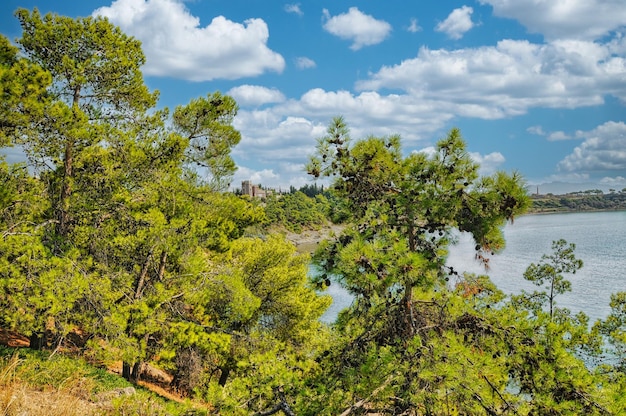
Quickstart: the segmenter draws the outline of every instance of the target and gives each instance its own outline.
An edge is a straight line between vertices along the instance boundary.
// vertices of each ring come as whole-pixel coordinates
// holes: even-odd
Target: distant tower
[[[245,195],[253,196],[253,193],[251,183],[249,180],[244,180],[246,181],[242,181],[242,194]]]

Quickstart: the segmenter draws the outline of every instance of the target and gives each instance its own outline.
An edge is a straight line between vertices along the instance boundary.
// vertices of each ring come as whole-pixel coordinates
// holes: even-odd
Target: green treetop
[[[25,58],[47,71],[53,77],[48,93],[52,101],[42,117],[30,120],[33,126],[31,134],[14,137],[15,142],[22,145],[34,165],[41,167],[52,163],[52,184],[58,196],[53,208],[57,222],[57,233],[65,237],[71,224],[70,212],[70,200],[73,188],[75,162],[85,148],[102,141],[103,129],[132,121],[156,103],[157,93],[150,93],[144,84],[140,68],[145,61],[140,42],[124,34],[106,19],[89,17],[76,19],[50,14],[42,17],[37,9],[31,11],[20,9],[16,13],[24,32],[19,42]]]
[[[310,175],[331,177],[333,191],[347,202],[353,223],[340,238],[322,247],[317,256],[317,261],[327,275],[337,276],[341,284],[356,296],[358,305],[366,309],[373,305],[391,302],[404,304],[399,322],[405,322],[401,332],[407,335],[414,333],[416,323],[411,301],[414,290],[424,290],[445,284],[447,277],[454,272],[444,266],[452,230],[470,232],[476,242],[477,257],[488,263],[488,254],[501,250],[504,245],[501,228],[507,221],[524,212],[530,203],[521,177],[500,172],[488,177],[479,177],[477,164],[472,161],[458,130],[452,129],[447,137],[437,143],[435,154],[431,158],[423,153],[412,153],[406,157],[402,154],[399,136],[378,138],[372,136],[352,144],[347,126],[342,118],[335,118],[330,125],[326,136],[319,139],[317,150],[307,167]]]

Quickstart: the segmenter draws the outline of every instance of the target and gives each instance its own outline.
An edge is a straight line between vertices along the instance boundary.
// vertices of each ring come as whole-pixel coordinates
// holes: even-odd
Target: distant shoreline
[[[542,214],[555,213],[578,212],[590,212],[617,211],[626,210],[626,193],[622,192],[605,194],[599,193],[588,194],[542,195],[530,195],[532,204],[528,211],[528,214]]]
[[[590,212],[588,213],[599,212],[626,211],[626,208],[620,207],[621,208],[588,209],[572,210],[574,209],[552,210],[545,210],[539,211],[531,210],[521,215],[546,215],[553,214],[576,213],[583,213]]]
[[[304,230],[300,233],[288,232],[285,234],[285,238],[296,246],[298,252],[305,253],[312,253],[320,242],[334,235],[339,235],[346,225],[329,224],[322,226],[318,229],[310,229]]]
[[[533,196],[533,206],[525,213],[519,216],[562,214],[572,213],[626,211],[626,194],[606,194],[604,195],[596,195],[595,198],[607,199],[604,196],[610,196],[609,200],[618,196],[619,203],[613,207],[598,208],[588,206],[590,196],[556,195],[547,195]],[[296,246],[298,252],[312,254],[320,243],[334,235],[339,235],[345,227],[345,225],[331,224],[327,224],[315,229],[307,229],[299,233],[289,231],[285,232],[285,238]],[[562,205],[543,208],[539,208],[535,206],[538,201],[551,201],[555,203],[560,203],[565,200],[568,201],[584,202],[573,208]]]

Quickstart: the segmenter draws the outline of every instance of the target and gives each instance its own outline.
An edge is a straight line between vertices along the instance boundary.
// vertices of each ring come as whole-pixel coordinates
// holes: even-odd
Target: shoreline
[[[340,234],[346,225],[330,224],[316,229],[308,229],[304,230],[300,233],[296,233],[291,231],[283,231],[286,240],[290,241],[296,248],[299,253],[305,253],[312,254],[320,243],[327,239]],[[529,211],[519,216],[544,215],[578,213],[616,212],[626,212],[626,208],[607,208],[605,209],[594,209],[572,210],[568,209],[560,210],[545,210]]]
[[[318,229],[307,229],[298,234],[290,231],[285,232],[285,238],[296,246],[299,253],[310,253],[314,252],[318,244],[322,241],[336,235],[339,235],[346,225],[329,224],[323,226]]]
[[[625,211],[626,213],[626,208],[600,208],[596,209],[591,209],[573,210],[569,209],[561,210],[556,210],[534,211],[530,211],[525,213],[519,216],[532,215],[544,215],[555,214],[578,213],[583,213],[590,212],[588,213],[601,212],[608,212]]]

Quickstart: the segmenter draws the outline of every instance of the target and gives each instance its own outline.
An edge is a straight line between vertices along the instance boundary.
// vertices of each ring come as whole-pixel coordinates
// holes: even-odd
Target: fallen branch
[[[256,416],[269,416],[277,413],[281,411],[287,416],[296,416],[294,412],[290,408],[287,402],[282,388],[277,388],[276,392],[280,400],[278,404],[267,410],[258,412],[253,415]]]
[[[362,399],[357,402],[340,414],[340,416],[347,416],[354,412],[354,411],[362,408],[376,395],[383,389],[390,384],[393,379],[394,374],[390,374],[387,378],[384,383],[379,386],[366,398]]]

